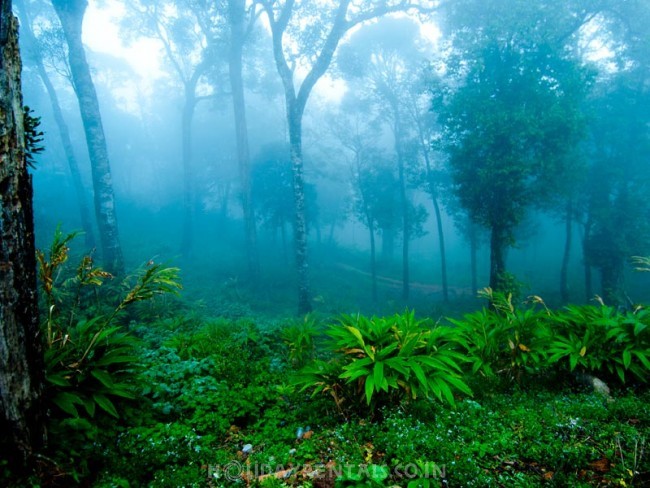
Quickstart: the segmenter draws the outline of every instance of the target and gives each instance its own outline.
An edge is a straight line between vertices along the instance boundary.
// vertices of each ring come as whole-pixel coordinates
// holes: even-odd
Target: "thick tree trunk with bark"
[[[496,291],[502,291],[504,274],[506,271],[505,261],[506,245],[506,237],[505,230],[498,226],[493,226],[491,230],[490,245],[490,287]]]
[[[33,223],[31,179],[27,171],[20,73],[21,65],[17,37],[17,23],[11,12],[11,0],[0,0],[0,236],[0,372],[1,448],[12,470],[20,471],[27,467],[33,453],[44,445],[45,435],[41,399],[43,371],[42,353],[38,336],[38,314],[36,290],[36,271]]]
[[[78,164],[74,151],[67,124],[64,119],[56,91],[53,86],[44,65],[43,60],[31,27],[31,21],[23,0],[16,1],[19,8],[19,16],[21,20],[21,34],[27,45],[36,66],[37,71],[49,97],[52,110],[69,168],[76,194],[80,216],[81,226],[84,232],[86,248],[91,249],[95,247],[95,242],[92,221],[86,198],[86,194]]]
[[[123,256],[119,238],[110,166],[106,141],[96,92],[82,42],[82,24],[87,4],[87,0],[53,0],[52,4],[61,22],[69,51],[69,63],[83,123],[91,165],[94,193],[95,208],[104,265],[109,272],[121,275],[124,271]]]
[[[229,5],[230,12],[231,40],[229,66],[229,74],[232,94],[237,146],[238,163],[241,188],[241,199],[244,218],[246,247],[249,272],[251,279],[256,282],[259,275],[259,260],[257,246],[257,239],[254,208],[252,202],[250,171],[250,160],[248,134],[242,67],[243,48],[245,37],[245,0],[230,0]]]

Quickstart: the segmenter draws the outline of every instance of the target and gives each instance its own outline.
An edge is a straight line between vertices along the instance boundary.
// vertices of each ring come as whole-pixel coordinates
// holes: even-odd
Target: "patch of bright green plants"
[[[318,360],[304,367],[296,377],[295,382],[303,390],[311,390],[314,394],[325,393],[332,397],[342,414],[348,409],[373,412],[380,406],[400,403],[404,400],[415,400],[419,398],[437,398],[453,405],[455,391],[470,395],[471,391],[462,378],[462,365],[466,360],[460,351],[463,339],[454,328],[436,325],[429,320],[417,320],[413,311],[389,317],[342,316],[337,324],[332,325],[326,332],[330,339],[329,352],[332,357],[328,360]]]
[[[540,297],[530,297],[528,308],[518,309],[513,305],[511,296],[495,293],[487,289],[482,293],[491,303],[490,307],[465,316],[460,320],[450,320],[451,324],[463,335],[464,340],[458,343],[467,346],[465,353],[472,364],[472,373],[488,378],[502,376],[519,381],[525,376],[550,371],[587,373],[618,381],[624,385],[632,377],[635,381],[645,383],[650,376],[650,311],[642,306],[623,312],[603,304],[598,305],[570,306],[558,311],[548,309]]]
[[[335,479],[336,486],[483,486],[487,484],[535,486],[550,482],[553,486],[589,486],[603,482],[634,484],[650,471],[644,451],[650,420],[647,397],[630,395],[611,401],[592,395],[566,396],[551,392],[496,394],[486,389],[484,379],[505,379],[524,386],[525,380],[541,374],[562,375],[576,371],[597,375],[608,381],[646,383],[650,371],[649,313],[642,307],[623,313],[602,305],[550,310],[535,296],[528,307],[516,308],[510,296],[484,291],[491,304],[480,311],[443,324],[416,318],[414,311],[387,317],[343,316],[324,330],[314,315],[279,328],[242,317],[210,319],[196,315],[172,318],[151,306],[138,308],[135,320],[127,314],[132,305],[175,293],[179,288],[176,270],[151,263],[117,286],[86,255],[72,271],[66,267],[71,235],[57,234],[48,254],[38,253],[44,308],[47,312],[43,326],[52,430],[69,453],[70,463],[81,462],[77,476],[96,474],[96,486],[205,486],[209,466],[247,462],[288,465],[348,466]],[[247,480],[248,484],[268,486],[310,486],[314,483],[298,468],[282,479]],[[314,436],[295,435],[310,426]],[[254,446],[250,455],[241,454],[245,444]]]

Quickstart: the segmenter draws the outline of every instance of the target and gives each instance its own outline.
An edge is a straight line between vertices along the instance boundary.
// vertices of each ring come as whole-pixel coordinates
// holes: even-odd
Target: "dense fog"
[[[150,260],[181,267],[185,300],[213,314],[340,312],[391,313],[409,307],[426,314],[452,314],[476,307],[476,291],[488,286],[515,293],[520,300],[536,294],[552,305],[588,302],[596,296],[623,308],[649,298],[648,276],[634,270],[633,257],[650,255],[650,132],[650,8],[642,1],[479,0],[429,1],[297,1],[91,0],[85,12],[70,3],[24,0],[13,2],[20,21],[24,100],[40,122],[44,151],[34,154],[33,173],[37,247],[47,249],[58,225],[64,232],[85,231],[72,244],[78,254],[93,248],[96,260],[115,275],[128,273]],[[73,43],[78,24],[82,26],[82,50]],[[99,110],[88,109],[94,88]]]

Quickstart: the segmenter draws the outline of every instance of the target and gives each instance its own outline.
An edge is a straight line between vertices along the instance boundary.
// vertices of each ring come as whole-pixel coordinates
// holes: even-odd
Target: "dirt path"
[[[415,290],[425,295],[432,294],[442,294],[442,287],[443,286],[412,281],[410,284],[410,289]],[[397,279],[378,275],[377,278],[377,283],[391,288],[398,289],[402,288],[402,281]],[[342,263],[336,263],[336,267],[340,269],[360,275],[371,279],[371,273],[355,267]],[[450,294],[458,296],[472,296],[472,291],[470,287],[463,288],[459,287],[449,286],[448,289]]]

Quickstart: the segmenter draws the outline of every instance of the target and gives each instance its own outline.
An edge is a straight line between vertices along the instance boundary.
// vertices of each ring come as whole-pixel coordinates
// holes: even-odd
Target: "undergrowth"
[[[444,486],[643,486],[650,481],[647,441],[650,430],[650,393],[646,387],[650,369],[650,314],[643,306],[622,312],[601,304],[550,310],[539,297],[531,297],[527,305],[516,307],[511,297],[484,290],[488,303],[482,310],[451,320],[435,322],[409,311],[391,316],[340,315],[334,318],[309,315],[302,319],[268,320],[240,312],[212,317],[178,298],[178,269],[150,262],[120,282],[93,264],[92,256],[81,256],[77,266],[68,266],[73,235],[57,233],[49,252],[39,253],[43,316],[42,337],[45,347],[50,450],[43,454],[44,468],[31,482],[43,486],[153,487],[206,486],[404,486],[409,488]],[[586,378],[608,384],[608,391],[595,391]],[[11,486],[10,467],[3,466],[2,481]]]

